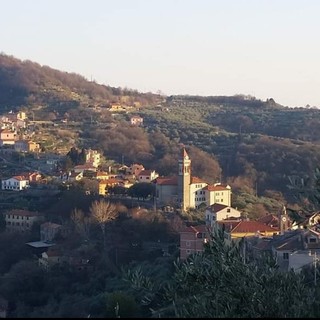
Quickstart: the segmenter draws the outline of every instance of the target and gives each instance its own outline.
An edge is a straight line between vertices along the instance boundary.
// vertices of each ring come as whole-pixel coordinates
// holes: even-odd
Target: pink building
[[[189,255],[194,253],[201,252],[204,250],[204,243],[206,243],[209,239],[209,229],[208,227],[204,225],[199,225],[201,226],[195,226],[185,227],[185,229],[181,231],[180,232],[180,258],[181,260],[185,260]]]

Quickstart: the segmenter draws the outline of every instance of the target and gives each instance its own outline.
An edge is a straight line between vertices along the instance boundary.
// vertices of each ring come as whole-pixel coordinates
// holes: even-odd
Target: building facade
[[[181,209],[182,211],[186,211],[189,209],[196,209],[202,206],[209,206],[215,203],[219,203],[227,206],[231,206],[231,187],[228,185],[225,186],[219,183],[212,185],[197,177],[192,176],[191,169],[191,160],[184,147],[178,161],[178,175],[174,177],[159,177],[155,180],[156,188],[156,195],[157,205],[162,206],[171,205]]]

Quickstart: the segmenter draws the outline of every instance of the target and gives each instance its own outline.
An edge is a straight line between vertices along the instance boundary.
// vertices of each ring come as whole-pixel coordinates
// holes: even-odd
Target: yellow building
[[[232,239],[237,239],[245,237],[255,236],[259,235],[265,237],[272,236],[275,234],[279,234],[280,230],[277,228],[271,227],[265,224],[261,223],[257,221],[235,220],[224,220],[222,221],[217,221],[218,226],[225,228],[225,233]]]

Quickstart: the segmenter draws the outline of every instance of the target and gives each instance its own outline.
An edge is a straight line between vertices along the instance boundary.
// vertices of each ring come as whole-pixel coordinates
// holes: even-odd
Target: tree
[[[172,300],[174,304],[170,302],[166,307],[172,307],[171,311],[177,317],[241,317],[245,318],[260,317],[267,318],[282,317],[309,317],[312,312],[311,306],[313,301],[310,289],[305,286],[301,277],[293,272],[282,273],[278,269],[274,260],[270,259],[258,267],[255,262],[245,261],[241,253],[241,243],[227,243],[224,237],[224,231],[220,229],[214,231],[211,236],[211,241],[207,244],[203,253],[194,255],[181,264],[177,264],[172,284],[168,288],[167,294],[168,300]]]
[[[155,193],[155,186],[153,183],[141,182],[142,183],[137,183],[131,186],[128,190],[128,195],[132,197],[142,198],[145,199],[150,196],[153,196]]]
[[[211,235],[211,239],[205,246],[204,252],[191,255],[186,261],[175,263],[175,270],[173,275],[166,284],[163,280],[164,285],[153,288],[144,284],[141,276],[137,286],[137,277],[131,278],[136,281],[132,283],[133,288],[138,286],[140,291],[145,292],[147,298],[155,299],[157,303],[156,308],[153,308],[153,317],[204,318],[258,318],[309,317],[314,315],[313,307],[315,302],[313,289],[305,285],[301,276],[292,271],[285,273],[279,271],[275,262],[272,258],[266,257],[265,262],[258,265],[253,261],[247,261],[242,254],[243,242],[228,242],[224,237],[224,229],[215,229]]]
[[[80,235],[81,236],[86,239],[89,239],[90,235],[90,227],[92,223],[92,219],[90,216],[86,216],[83,212],[82,210],[75,208],[72,213],[71,215],[71,219],[73,222],[76,230]]]
[[[118,216],[119,212],[118,214],[117,206],[114,204],[108,201],[102,200],[95,200],[91,206],[90,208],[90,212],[101,228],[103,236],[103,242],[104,250],[105,252],[106,240],[106,226],[110,221],[115,220]]]

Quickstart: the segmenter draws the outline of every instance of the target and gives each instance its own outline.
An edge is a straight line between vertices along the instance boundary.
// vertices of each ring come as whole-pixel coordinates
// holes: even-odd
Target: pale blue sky
[[[0,51],[20,59],[26,59],[64,71],[74,72],[108,85],[132,88],[143,92],[160,90],[166,95],[177,94],[220,95],[248,94],[264,99],[272,97],[281,104],[294,107],[308,104],[320,107],[320,0],[138,0],[0,0]]]

